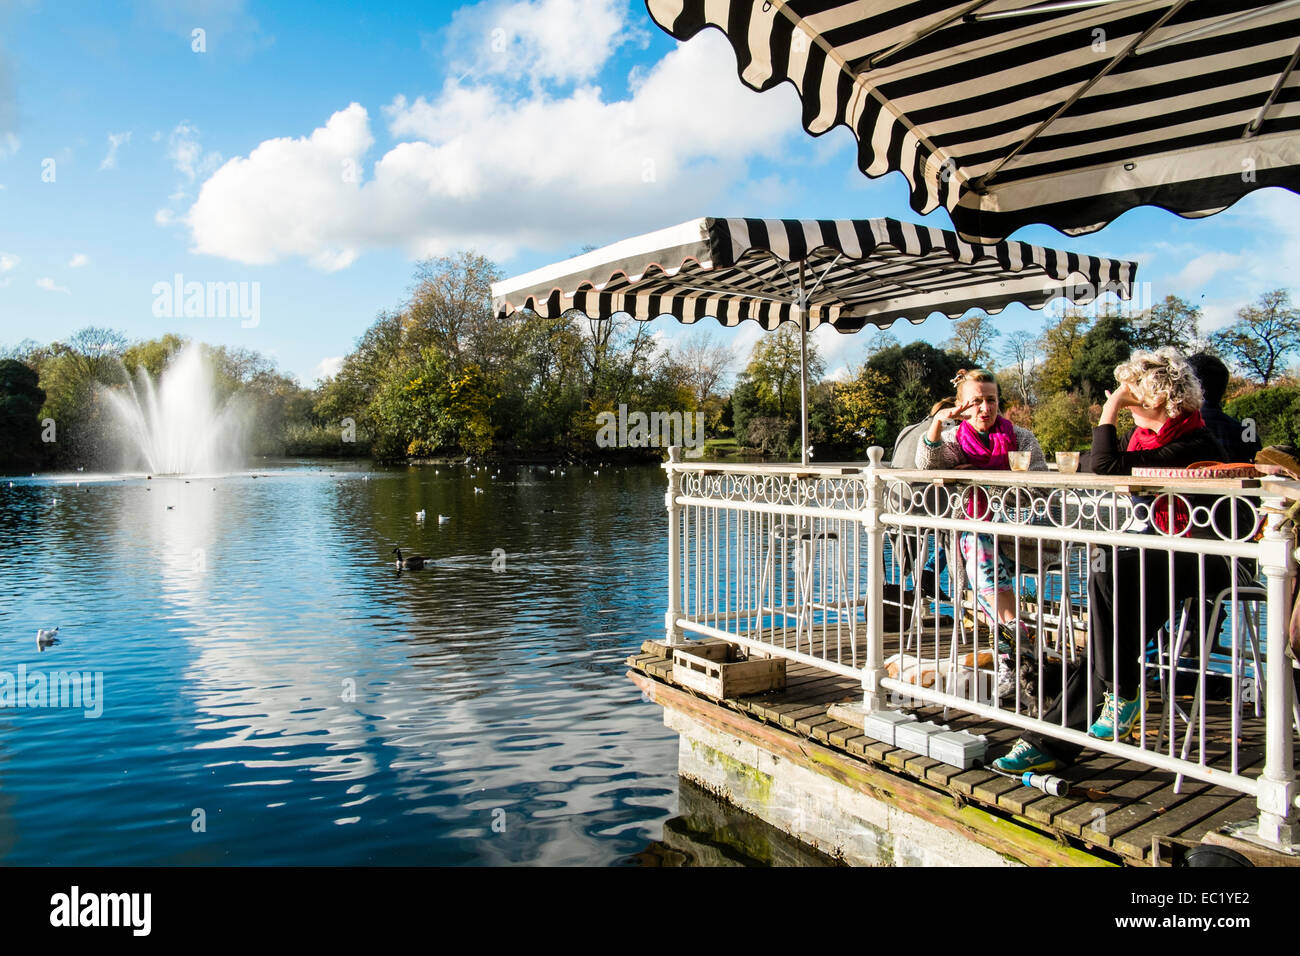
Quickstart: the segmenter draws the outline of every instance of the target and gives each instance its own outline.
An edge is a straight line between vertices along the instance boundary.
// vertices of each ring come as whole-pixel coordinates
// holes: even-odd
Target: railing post
[[[681,462],[681,446],[673,445],[668,448],[668,462],[665,466],[668,474],[668,487],[665,500],[668,517],[668,599],[665,617],[666,643],[670,646],[685,644],[685,636],[676,623],[681,611],[681,509],[676,500],[681,491],[681,475],[676,466]]]
[[[1286,503],[1277,497],[1264,500],[1268,523],[1260,545],[1260,562],[1266,579],[1267,597],[1267,616],[1266,761],[1259,783],[1258,807],[1260,811],[1258,834],[1262,841],[1286,849],[1295,848],[1298,836],[1296,802],[1297,792],[1292,732],[1293,706],[1293,686],[1290,661],[1286,653],[1290,607],[1290,582],[1297,569],[1292,552],[1294,538],[1283,529],[1283,510]]]
[[[885,677],[883,631],[884,565],[884,526],[880,519],[880,513],[884,506],[883,497],[884,480],[879,473],[884,451],[880,446],[872,446],[868,451],[866,514],[863,523],[867,538],[867,586],[865,607],[867,648],[862,680],[864,696],[863,703],[865,711],[884,709],[886,705],[885,693],[879,682]]]

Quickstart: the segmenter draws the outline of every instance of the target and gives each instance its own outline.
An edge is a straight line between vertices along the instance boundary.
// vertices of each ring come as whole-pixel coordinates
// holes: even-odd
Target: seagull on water
[[[43,651],[47,647],[59,643],[58,634],[60,627],[44,628],[38,629],[36,641],[38,649]]]
[[[423,508],[415,513],[415,520],[418,522],[424,522],[426,517],[426,512]]]
[[[445,523],[450,523],[451,517],[447,515],[438,514],[438,521],[440,524]]]

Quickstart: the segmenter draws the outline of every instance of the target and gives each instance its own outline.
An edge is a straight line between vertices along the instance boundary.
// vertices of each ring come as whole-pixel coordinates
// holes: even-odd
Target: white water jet
[[[244,416],[239,402],[234,399],[218,403],[211,370],[199,347],[190,345],[177,352],[155,382],[142,367],[133,383],[129,378],[126,389],[106,390],[108,405],[126,437],[129,451],[154,474],[185,474],[227,472],[239,468],[243,462]]]

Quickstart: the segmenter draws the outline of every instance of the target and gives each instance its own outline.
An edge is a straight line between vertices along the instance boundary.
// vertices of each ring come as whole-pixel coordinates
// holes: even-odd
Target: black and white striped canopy
[[[742,81],[760,91],[790,80],[803,99],[803,126],[815,136],[843,124],[858,138],[860,169],[873,178],[899,169],[911,184],[911,206],[922,215],[943,205],[962,235],[976,241],[997,241],[1029,223],[1047,223],[1071,235],[1093,232],[1133,206],[1156,205],[1187,217],[1210,216],[1257,188],[1279,185],[1300,193],[1300,0],[709,0],[645,0],[655,22],[681,41],[712,25],[733,44]]]
[[[804,327],[811,330],[826,322],[842,332],[854,332],[869,324],[886,328],[899,318],[918,324],[935,313],[957,319],[972,308],[995,314],[1014,301],[1036,309],[1059,297],[1083,304],[1108,291],[1129,299],[1137,264],[1044,248],[1014,241],[985,245],[969,244],[951,232],[890,220],[791,220],[702,218],[625,241],[492,285],[494,309],[502,316],[527,308],[549,318],[574,308],[596,319],[623,312],[643,321],[669,314],[688,324],[709,316],[730,327],[752,318],[769,330],[798,315],[802,287]]]

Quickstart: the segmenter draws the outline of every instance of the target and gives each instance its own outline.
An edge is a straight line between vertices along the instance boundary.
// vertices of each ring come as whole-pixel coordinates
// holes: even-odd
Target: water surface
[[[0,482],[0,672],[90,671],[103,673],[103,715],[93,719],[77,708],[0,708],[0,862],[11,864],[609,864],[627,861],[663,836],[665,821],[677,810],[676,737],[624,676],[623,659],[646,639],[662,637],[665,596],[663,472],[654,467],[551,470],[531,467],[374,469],[357,464],[280,463],[254,473],[206,478],[60,476]],[[397,573],[390,550],[397,544],[438,560],[429,570]],[[61,643],[39,652],[35,630],[61,624]]]

